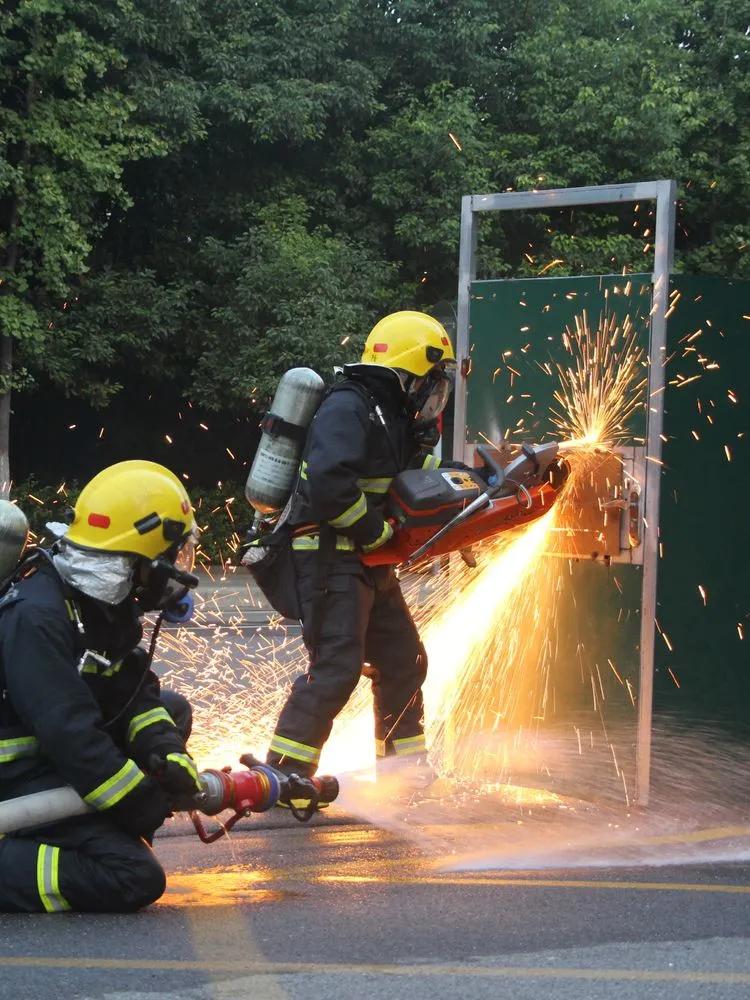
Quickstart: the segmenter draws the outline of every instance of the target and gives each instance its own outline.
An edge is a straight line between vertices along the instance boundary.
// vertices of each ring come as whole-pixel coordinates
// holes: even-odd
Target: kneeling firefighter
[[[296,680],[278,721],[269,749],[268,762],[290,773],[314,774],[334,719],[347,702],[364,670],[372,682],[377,756],[410,756],[410,764],[425,761],[422,688],[427,668],[426,655],[392,566],[367,567],[359,558],[389,541],[394,530],[382,513],[391,477],[408,468],[432,468],[440,464],[430,451],[438,441],[437,420],[449,397],[455,372],[454,353],[446,331],[437,320],[420,312],[402,311],[381,319],[367,338],[361,363],[344,365],[340,378],[322,401],[308,431],[297,482],[288,517],[299,611],[310,659],[308,672]]]
[[[0,801],[68,784],[95,810],[91,814],[0,838],[0,911],[133,911],[156,900],[164,892],[165,875],[147,842],[170,813],[170,797],[197,790],[197,770],[185,747],[191,724],[191,706],[179,694],[162,691],[150,668],[152,653],[138,646],[143,634],[139,619],[145,610],[161,610],[169,621],[184,620],[193,601],[188,589],[198,582],[190,573],[195,524],[190,501],[180,481],[163,466],[143,461],[127,461],[103,470],[81,491],[70,527],[50,549],[36,549],[20,561],[0,601]]]

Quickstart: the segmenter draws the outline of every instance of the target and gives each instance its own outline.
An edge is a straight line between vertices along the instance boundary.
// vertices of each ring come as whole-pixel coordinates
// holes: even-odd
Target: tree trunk
[[[4,334],[0,336],[0,383],[8,386],[7,390],[0,397],[0,497],[8,499],[10,491],[10,466],[9,445],[11,402],[10,380],[12,375],[13,355],[13,341],[11,336]]]
[[[11,390],[13,370],[13,339],[10,330],[0,330],[0,498],[9,498],[11,481],[9,448],[10,442]],[[11,240],[7,251],[6,268],[7,272],[13,274],[16,268],[18,249],[17,243],[13,237],[17,228],[19,212],[18,199],[14,198],[11,208],[8,229]]]

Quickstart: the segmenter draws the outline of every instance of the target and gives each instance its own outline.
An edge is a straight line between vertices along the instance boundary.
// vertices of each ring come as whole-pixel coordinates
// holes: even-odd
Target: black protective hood
[[[365,363],[350,363],[342,366],[340,370],[344,376],[362,384],[376,397],[379,402],[390,410],[398,412],[405,410],[406,394],[398,373],[394,370],[385,366]]]

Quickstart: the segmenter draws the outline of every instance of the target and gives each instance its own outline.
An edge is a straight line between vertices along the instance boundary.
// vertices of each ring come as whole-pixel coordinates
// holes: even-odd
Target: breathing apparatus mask
[[[421,377],[411,376],[405,387],[407,407],[413,418],[414,434],[421,445],[433,447],[439,439],[438,418],[444,410],[453,388],[455,377],[455,362],[447,361],[435,365],[427,374]]]
[[[191,591],[198,585],[198,579],[192,572],[195,560],[196,534],[190,533],[172,545],[168,550],[153,560],[140,558],[136,567],[134,596],[143,611],[162,611],[167,622],[184,623],[192,617],[194,602]]]
[[[191,591],[198,585],[198,579],[192,572],[195,557],[196,537],[192,532],[174,542],[170,548],[153,560],[126,553],[113,553],[84,548],[66,541],[64,535],[67,525],[49,525],[60,539],[53,550],[52,557],[56,569],[67,584],[87,596],[112,606],[120,604],[129,597],[135,598],[142,612],[161,611],[168,622],[184,623],[192,617],[194,601]]]

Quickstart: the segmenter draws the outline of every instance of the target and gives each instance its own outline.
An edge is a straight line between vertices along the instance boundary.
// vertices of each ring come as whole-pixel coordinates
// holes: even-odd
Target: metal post
[[[674,181],[662,181],[657,183],[655,234],[655,250],[649,359],[645,497],[643,511],[644,522],[640,644],[640,670],[638,706],[636,757],[636,800],[639,805],[647,805],[649,799],[651,759],[655,628],[658,562],[660,481],[662,472],[660,462],[663,427],[667,325],[666,316],[669,299],[669,278],[673,267],[676,185]]]
[[[466,409],[467,379],[465,375],[465,367],[470,364],[469,347],[469,323],[470,287],[476,275],[476,228],[471,195],[462,197],[460,229],[460,247],[458,277],[456,355],[458,366],[454,395],[454,431],[453,456],[455,460],[465,461],[466,435]]]

